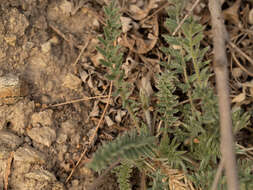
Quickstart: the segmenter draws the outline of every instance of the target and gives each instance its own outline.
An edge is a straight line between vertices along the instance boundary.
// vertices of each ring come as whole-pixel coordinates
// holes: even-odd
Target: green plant
[[[118,166],[113,170],[113,174],[114,173],[116,174],[118,183],[121,190],[129,190],[133,189],[131,187],[130,180],[129,182],[130,179],[133,167],[133,164],[125,160],[120,163],[122,164]]]
[[[167,43],[166,47],[161,47],[162,52],[167,56],[167,60],[160,63],[164,70],[162,74],[156,77],[156,86],[158,90],[156,95],[157,101],[158,119],[163,120],[163,125],[157,133],[162,135],[153,136],[146,130],[136,130],[118,137],[113,141],[99,148],[95,154],[93,160],[89,166],[96,171],[101,171],[117,160],[120,160],[122,164],[114,170],[118,177],[118,182],[121,189],[131,189],[131,185],[129,181],[130,175],[133,167],[138,168],[140,172],[145,172],[150,179],[149,189],[169,189],[169,185],[170,177],[168,173],[168,168],[176,168],[184,173],[194,184],[196,188],[208,189],[211,185],[215,175],[218,163],[221,158],[219,136],[219,119],[217,98],[214,92],[214,88],[209,80],[212,75],[210,70],[209,61],[205,61],[205,55],[209,49],[208,47],[202,47],[201,42],[204,37],[203,33],[204,27],[198,23],[191,17],[186,20],[179,31],[177,36],[172,36],[173,32],[178,25],[181,19],[183,9],[186,1],[184,0],[171,0],[172,5],[168,11],[168,17],[165,23],[171,33],[162,36]],[[109,68],[110,72],[107,76],[108,79],[114,81],[116,92],[114,93],[121,96],[123,102],[123,106],[127,108],[136,126],[139,125],[135,115],[131,108],[131,104],[128,91],[130,85],[123,80],[124,73],[121,69],[121,64],[124,56],[120,53],[120,45],[114,45],[120,33],[119,17],[115,2],[113,0],[111,4],[104,9],[107,20],[107,24],[104,29],[104,34],[105,38],[98,38],[104,47],[98,47],[98,51],[106,58],[100,62],[104,65]],[[235,133],[246,127],[249,121],[250,115],[242,110],[237,110],[233,112],[234,131]],[[244,186],[248,188],[251,179],[250,172],[241,170],[240,177],[245,180]],[[224,190],[225,184],[224,177],[222,178],[219,188]],[[242,168],[245,168],[246,163],[238,165]]]
[[[104,57],[104,59],[100,59],[100,63],[105,66],[109,69],[109,74],[105,75],[107,79],[114,82],[115,89],[114,96],[120,95],[123,102],[123,106],[127,109],[131,117],[135,124],[135,127],[139,128],[138,120],[135,116],[131,105],[133,105],[131,100],[129,100],[131,84],[127,83],[123,80],[124,74],[121,68],[122,63],[123,59],[123,54],[120,50],[121,46],[117,43],[117,39],[121,33],[120,26],[121,28],[119,11],[115,0],[113,0],[108,6],[104,7],[104,12],[106,16],[106,25],[104,28],[104,37],[98,37],[98,38],[102,45],[102,47],[97,47],[97,49]]]

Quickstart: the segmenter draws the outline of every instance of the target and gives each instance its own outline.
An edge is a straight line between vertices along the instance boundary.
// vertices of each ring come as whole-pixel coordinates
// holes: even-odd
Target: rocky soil
[[[64,183],[81,155],[89,139],[91,133],[98,121],[97,119],[106,100],[82,101],[78,103],[68,103],[62,106],[48,107],[50,105],[86,97],[101,95],[108,88],[108,84],[104,82],[102,73],[96,70],[91,59],[96,59],[95,50],[97,33],[101,28],[98,18],[92,15],[94,10],[101,11],[101,4],[94,2],[78,2],[63,0],[56,1],[42,0],[3,0],[0,6],[0,136],[0,189],[19,190],[83,190],[94,180],[94,174],[81,163],[69,181]],[[101,189],[117,189],[114,178],[109,177]],[[81,50],[85,50],[79,60],[79,64],[75,63]],[[85,155],[83,160],[89,159]],[[87,40],[89,44],[85,46]]]

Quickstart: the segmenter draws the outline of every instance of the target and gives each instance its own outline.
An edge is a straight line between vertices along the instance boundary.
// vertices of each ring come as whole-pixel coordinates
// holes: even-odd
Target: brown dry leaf
[[[144,34],[141,34],[137,31],[139,30],[134,30],[129,34],[128,35],[126,34],[122,37],[121,44],[123,46],[127,47],[132,51],[139,54],[144,54],[150,51],[156,45],[158,37],[157,37],[159,33],[158,19],[157,15],[152,18],[153,19],[148,20],[141,25],[140,28],[143,28],[146,32],[147,36],[146,38]]]
[[[124,110],[117,110],[117,115],[116,113],[115,121],[119,123],[121,122],[123,117],[125,116],[127,112]]]
[[[124,70],[125,76],[123,77],[128,78],[130,75],[132,70],[135,69],[138,64],[134,59],[131,59],[133,58],[129,56],[125,59],[127,60],[123,63],[122,68]]]
[[[237,26],[240,27],[242,27],[242,25],[239,19],[238,12],[240,7],[241,1],[242,0],[236,0],[236,2],[230,7],[222,12],[225,20],[227,20],[231,22]]]
[[[100,63],[100,60],[103,59],[104,59],[104,57],[101,53],[97,52],[96,54],[90,57],[91,61],[92,59],[92,63],[93,63],[95,67],[99,67]]]
[[[90,113],[89,117],[95,117],[99,116],[99,111],[98,102],[100,101],[95,101],[94,104],[92,111]]]
[[[144,19],[147,15],[148,17],[149,12],[153,9],[158,7],[158,4],[159,0],[148,0],[150,1],[143,0],[139,0],[133,4],[129,4],[128,7],[129,15],[134,19],[138,21]]]
[[[241,85],[245,88],[248,88],[249,90],[249,96],[253,97],[253,80],[249,81],[251,82],[246,82]]]
[[[253,97],[253,87],[251,87],[250,89],[249,87],[250,96]]]
[[[83,82],[86,83],[86,80],[89,76],[89,74],[84,70],[80,68],[79,73],[80,76]]]
[[[236,67],[232,69],[232,76],[237,79],[238,78],[242,76],[243,72],[239,67]]]
[[[154,92],[151,85],[151,75],[152,74],[148,73],[143,77],[142,77],[141,82],[141,86],[140,88],[145,92],[145,96],[146,94],[149,98]]]
[[[244,91],[242,93],[236,96],[232,99],[232,103],[240,103],[244,101],[246,97],[246,95]]]
[[[110,127],[114,125],[115,124],[109,116],[105,116],[105,120],[108,126]]]
[[[122,30],[124,34],[125,33],[129,31],[132,27],[131,23],[132,25],[132,19],[128,17],[125,17],[121,16],[120,18],[122,26]]]

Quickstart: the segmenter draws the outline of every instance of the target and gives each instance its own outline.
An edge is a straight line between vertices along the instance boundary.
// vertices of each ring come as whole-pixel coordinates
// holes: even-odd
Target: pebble
[[[14,154],[14,161],[18,161],[32,163],[30,164],[35,163],[40,163],[44,164],[46,161],[46,157],[40,152],[33,148],[28,146],[29,147],[20,147]]]
[[[51,181],[56,181],[56,177],[53,175],[55,174],[53,174],[48,171],[43,169],[41,169],[37,170],[39,169],[35,170],[26,174],[25,175],[26,178],[34,179],[40,181],[48,181],[53,182]]]
[[[35,126],[39,124],[43,126],[51,126],[53,122],[52,117],[53,111],[51,110],[46,110],[41,112],[35,113],[33,114],[31,118],[31,123],[34,127]]]
[[[1,159],[0,164],[0,169],[2,165],[3,164],[2,160],[7,160],[10,155],[10,150],[5,146],[0,146],[0,161]]]
[[[75,122],[72,120],[68,120],[66,121],[61,124],[61,128],[64,134],[65,133],[69,135],[70,134],[74,134],[76,130],[75,131],[76,124],[77,126],[76,122]]]
[[[12,133],[2,130],[0,132],[0,144],[3,145],[3,144],[12,149],[15,149],[16,148],[23,143],[23,140],[19,137]]]
[[[38,143],[42,144],[48,147],[50,147],[52,143],[56,140],[56,135],[55,130],[51,129],[53,128],[45,127],[35,127],[37,128],[32,128],[32,129],[27,131],[28,136],[34,141]]]
[[[79,90],[81,87],[82,80],[76,76],[72,74],[67,74],[63,80],[63,86],[72,90]]]
[[[18,98],[22,96],[26,96],[28,93],[28,89],[27,84],[22,81],[19,77],[13,74],[9,73],[4,76],[1,76],[0,79],[0,103],[12,104],[16,102],[15,98]]]
[[[67,134],[63,133],[60,133],[57,138],[56,142],[60,144],[62,144],[66,142],[67,138]]]

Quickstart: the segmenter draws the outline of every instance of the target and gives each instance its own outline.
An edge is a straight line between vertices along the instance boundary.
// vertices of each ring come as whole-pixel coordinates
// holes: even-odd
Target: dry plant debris
[[[105,22],[102,7],[110,2],[105,0],[75,0],[39,1],[3,0],[0,6],[0,135],[0,175],[5,176],[4,181],[0,182],[0,188],[10,189],[57,189],[61,190],[86,188],[95,180],[94,173],[86,167],[91,155],[101,143],[112,140],[119,134],[128,131],[132,123],[129,118],[129,113],[121,107],[122,103],[119,97],[112,97],[108,94],[110,85],[104,76],[108,71],[99,61],[103,56],[97,52],[96,47],[101,45],[97,38],[101,33]],[[134,85],[129,89],[130,101],[139,101],[139,91],[144,97],[140,105],[146,109],[136,107],[137,118],[154,127],[154,132],[159,132],[164,123],[157,120],[158,116],[155,109],[156,99],[154,95],[157,91],[156,76],[162,73],[165,68],[158,63],[169,59],[159,49],[165,44],[161,36],[171,31],[164,27],[164,22],[167,15],[166,11],[169,5],[168,0],[119,0],[123,33],[116,43],[123,45],[124,61],[122,68],[125,73],[125,80]],[[252,30],[253,18],[253,1],[229,0],[222,0],[222,12],[231,41],[227,46],[232,105],[233,110],[241,108],[245,111],[252,111],[253,91],[252,79],[253,73],[252,46],[253,34]],[[205,47],[212,44],[210,13],[205,0],[198,1],[188,1],[184,14],[190,16],[207,26],[205,30],[205,37],[201,45]],[[166,175],[170,176],[170,189],[195,189],[194,185],[181,171],[168,168],[163,168]],[[235,137],[240,139],[238,146],[244,145],[245,157],[252,159],[252,154],[250,148],[252,144],[252,115],[250,123],[245,130]],[[103,184],[100,189],[117,189],[117,184],[114,177],[109,177],[108,181]],[[207,52],[205,59],[211,59],[213,54],[212,50]],[[178,104],[182,105],[192,101],[187,99]],[[194,138],[194,143],[198,143],[198,139]],[[184,19],[180,16],[179,21]]]

